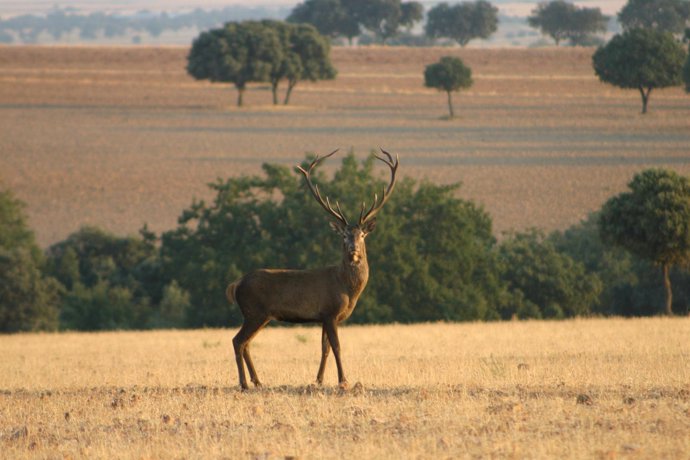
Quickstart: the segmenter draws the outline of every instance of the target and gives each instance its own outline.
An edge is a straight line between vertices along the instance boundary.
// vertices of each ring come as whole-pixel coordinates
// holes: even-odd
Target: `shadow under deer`
[[[259,269],[246,274],[228,286],[226,292],[229,302],[238,304],[245,320],[233,341],[240,385],[243,390],[248,389],[244,366],[246,364],[252,382],[256,387],[261,385],[249,351],[249,343],[258,332],[272,320],[296,323],[322,323],[322,355],[316,379],[318,384],[322,384],[327,359],[332,348],[337,367],[339,387],[343,389],[348,387],[341,360],[337,326],[351,315],[368,281],[369,271],[366,252],[365,239],[376,227],[376,215],[388,200],[394,188],[399,161],[382,149],[383,156],[374,155],[389,167],[391,175],[389,184],[384,188],[380,197],[375,193],[372,205],[368,209],[363,202],[358,220],[351,224],[337,202],[334,209],[328,197],[323,198],[317,185],[312,182],[311,173],[321,162],[335,154],[337,150],[321,158],[317,156],[306,169],[298,166],[299,171],[303,174],[307,185],[317,202],[332,218],[330,225],[342,238],[342,258],[339,264],[315,269],[303,270],[281,269]]]

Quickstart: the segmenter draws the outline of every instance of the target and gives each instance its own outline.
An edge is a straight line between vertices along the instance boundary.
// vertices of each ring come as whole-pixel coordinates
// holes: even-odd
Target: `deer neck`
[[[340,274],[351,296],[358,297],[364,289],[368,281],[369,271],[366,253],[366,249],[362,248],[358,262],[352,262],[348,254],[343,254],[343,259],[340,268]]]

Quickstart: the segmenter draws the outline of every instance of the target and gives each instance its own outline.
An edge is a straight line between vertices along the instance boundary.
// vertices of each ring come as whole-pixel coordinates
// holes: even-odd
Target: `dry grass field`
[[[59,240],[83,225],[94,224],[119,234],[134,233],[146,222],[156,231],[169,230],[193,197],[209,197],[205,184],[221,177],[260,172],[261,162],[297,164],[307,151],[325,153],[336,147],[354,148],[361,157],[378,145],[401,155],[401,173],[419,179],[463,183],[460,195],[481,202],[493,216],[496,232],[535,226],[548,230],[566,228],[600,207],[607,198],[623,189],[634,173],[646,167],[663,166],[690,175],[690,98],[679,88],[653,92],[648,116],[640,116],[639,94],[598,83],[590,66],[592,49],[438,49],[335,48],[332,56],[340,75],[333,81],[298,85],[290,107],[272,107],[268,88],[260,85],[250,89],[244,109],[234,108],[236,92],[228,86],[196,82],[184,73],[186,48],[0,47],[0,182],[27,202],[30,222],[43,246]],[[460,56],[473,69],[475,86],[455,97],[458,119],[446,121],[445,95],[423,87],[423,68],[446,53]]]
[[[598,319],[551,322],[522,322],[345,327],[342,331],[344,365],[354,388],[346,392],[337,391],[334,361],[329,361],[324,388],[312,386],[321,350],[319,328],[269,328],[257,336],[252,352],[265,388],[242,393],[237,388],[230,330],[36,334],[0,336],[0,446],[3,458],[239,458],[262,459],[305,458],[689,458],[690,444],[690,318],[653,318],[632,320]]]

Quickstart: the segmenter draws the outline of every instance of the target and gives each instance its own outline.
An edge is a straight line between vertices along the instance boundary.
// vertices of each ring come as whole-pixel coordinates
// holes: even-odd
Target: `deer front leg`
[[[245,321],[237,334],[233,339],[233,343],[238,371],[240,385],[243,391],[248,389],[244,366],[243,359],[249,357],[247,362],[252,380],[255,384],[258,379],[247,350],[247,346],[251,340],[256,334],[268,321],[264,320],[260,321],[254,321],[245,319]]]
[[[335,321],[324,322],[324,327],[329,341],[335,357],[338,373],[338,379],[340,388],[345,389],[349,386],[344,374],[340,356],[340,347],[337,330],[337,325]]]
[[[330,345],[325,325],[324,325],[322,329],[322,355],[320,364],[319,369],[317,375],[317,382],[320,386],[323,382],[323,378],[325,370],[327,359],[329,355],[330,351]]]

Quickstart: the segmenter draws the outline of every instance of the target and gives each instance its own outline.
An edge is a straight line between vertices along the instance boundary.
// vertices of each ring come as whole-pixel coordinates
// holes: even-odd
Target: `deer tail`
[[[226,289],[226,296],[229,302],[229,303],[233,304],[236,303],[236,298],[235,296],[236,290],[240,283],[242,279],[241,278],[237,280],[228,285]]]

